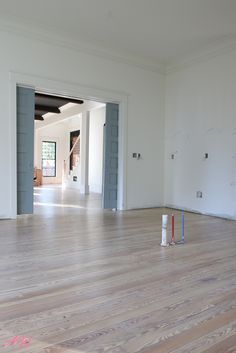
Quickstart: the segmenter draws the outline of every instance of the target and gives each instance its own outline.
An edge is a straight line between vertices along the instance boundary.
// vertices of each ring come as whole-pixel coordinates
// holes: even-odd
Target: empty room
[[[236,352],[236,0],[19,0],[0,0],[0,108],[0,353],[231,353]]]

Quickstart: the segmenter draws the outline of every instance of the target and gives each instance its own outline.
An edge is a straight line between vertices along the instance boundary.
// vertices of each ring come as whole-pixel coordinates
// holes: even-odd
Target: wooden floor
[[[34,188],[34,213],[37,215],[51,216],[69,214],[71,215],[83,211],[87,212],[89,210],[101,210],[102,206],[102,200],[100,194],[91,193],[88,195],[83,195],[79,193],[79,190],[75,189],[63,189],[61,185],[47,185],[43,186]]]
[[[190,353],[228,353],[236,352],[236,222],[186,213],[186,245],[164,248],[159,246],[161,235],[161,215],[165,212],[171,214],[171,210],[155,209],[121,212],[104,212],[95,207],[90,209],[55,206],[55,213],[42,211],[33,216],[20,217],[15,221],[0,221],[0,352],[38,352],[57,353],[68,352],[87,353],[91,352],[108,353],[138,352],[143,353]],[[7,347],[6,341],[16,336],[32,338],[31,342],[23,347],[16,344]],[[176,231],[180,233],[180,214],[175,212],[177,220]],[[58,215],[56,209],[61,209]]]

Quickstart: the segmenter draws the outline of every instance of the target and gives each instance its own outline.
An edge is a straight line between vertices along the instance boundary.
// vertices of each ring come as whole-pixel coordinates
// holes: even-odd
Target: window
[[[42,144],[42,171],[43,177],[55,177],[56,175],[56,142],[47,141],[43,141]]]

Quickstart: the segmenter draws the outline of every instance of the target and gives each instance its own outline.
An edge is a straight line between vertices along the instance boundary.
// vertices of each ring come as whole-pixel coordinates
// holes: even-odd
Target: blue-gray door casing
[[[117,202],[118,180],[118,134],[119,112],[119,104],[107,103],[106,106],[106,120],[104,130],[104,148],[103,183],[103,209],[112,209],[117,208]]]
[[[17,87],[17,214],[33,214],[33,188],[34,166],[34,121],[35,99],[35,91],[30,88],[21,87]]]

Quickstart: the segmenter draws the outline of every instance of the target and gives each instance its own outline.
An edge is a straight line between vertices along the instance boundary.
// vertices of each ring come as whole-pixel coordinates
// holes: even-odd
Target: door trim
[[[16,155],[17,152],[16,141],[17,132],[16,127],[17,112],[16,107],[16,86],[23,86],[47,93],[63,95],[71,97],[78,97],[82,99],[96,100],[105,103],[114,103],[119,104],[119,121],[118,152],[118,185],[117,206],[118,210],[123,210],[127,209],[127,138],[128,104],[128,94],[122,92],[104,89],[102,88],[81,85],[70,82],[59,81],[37,76],[14,72],[10,72],[10,90],[9,95],[10,111],[11,147],[10,151],[11,159],[11,169],[10,173],[11,177],[11,218],[16,218],[17,214],[17,169],[16,164],[17,160]]]

